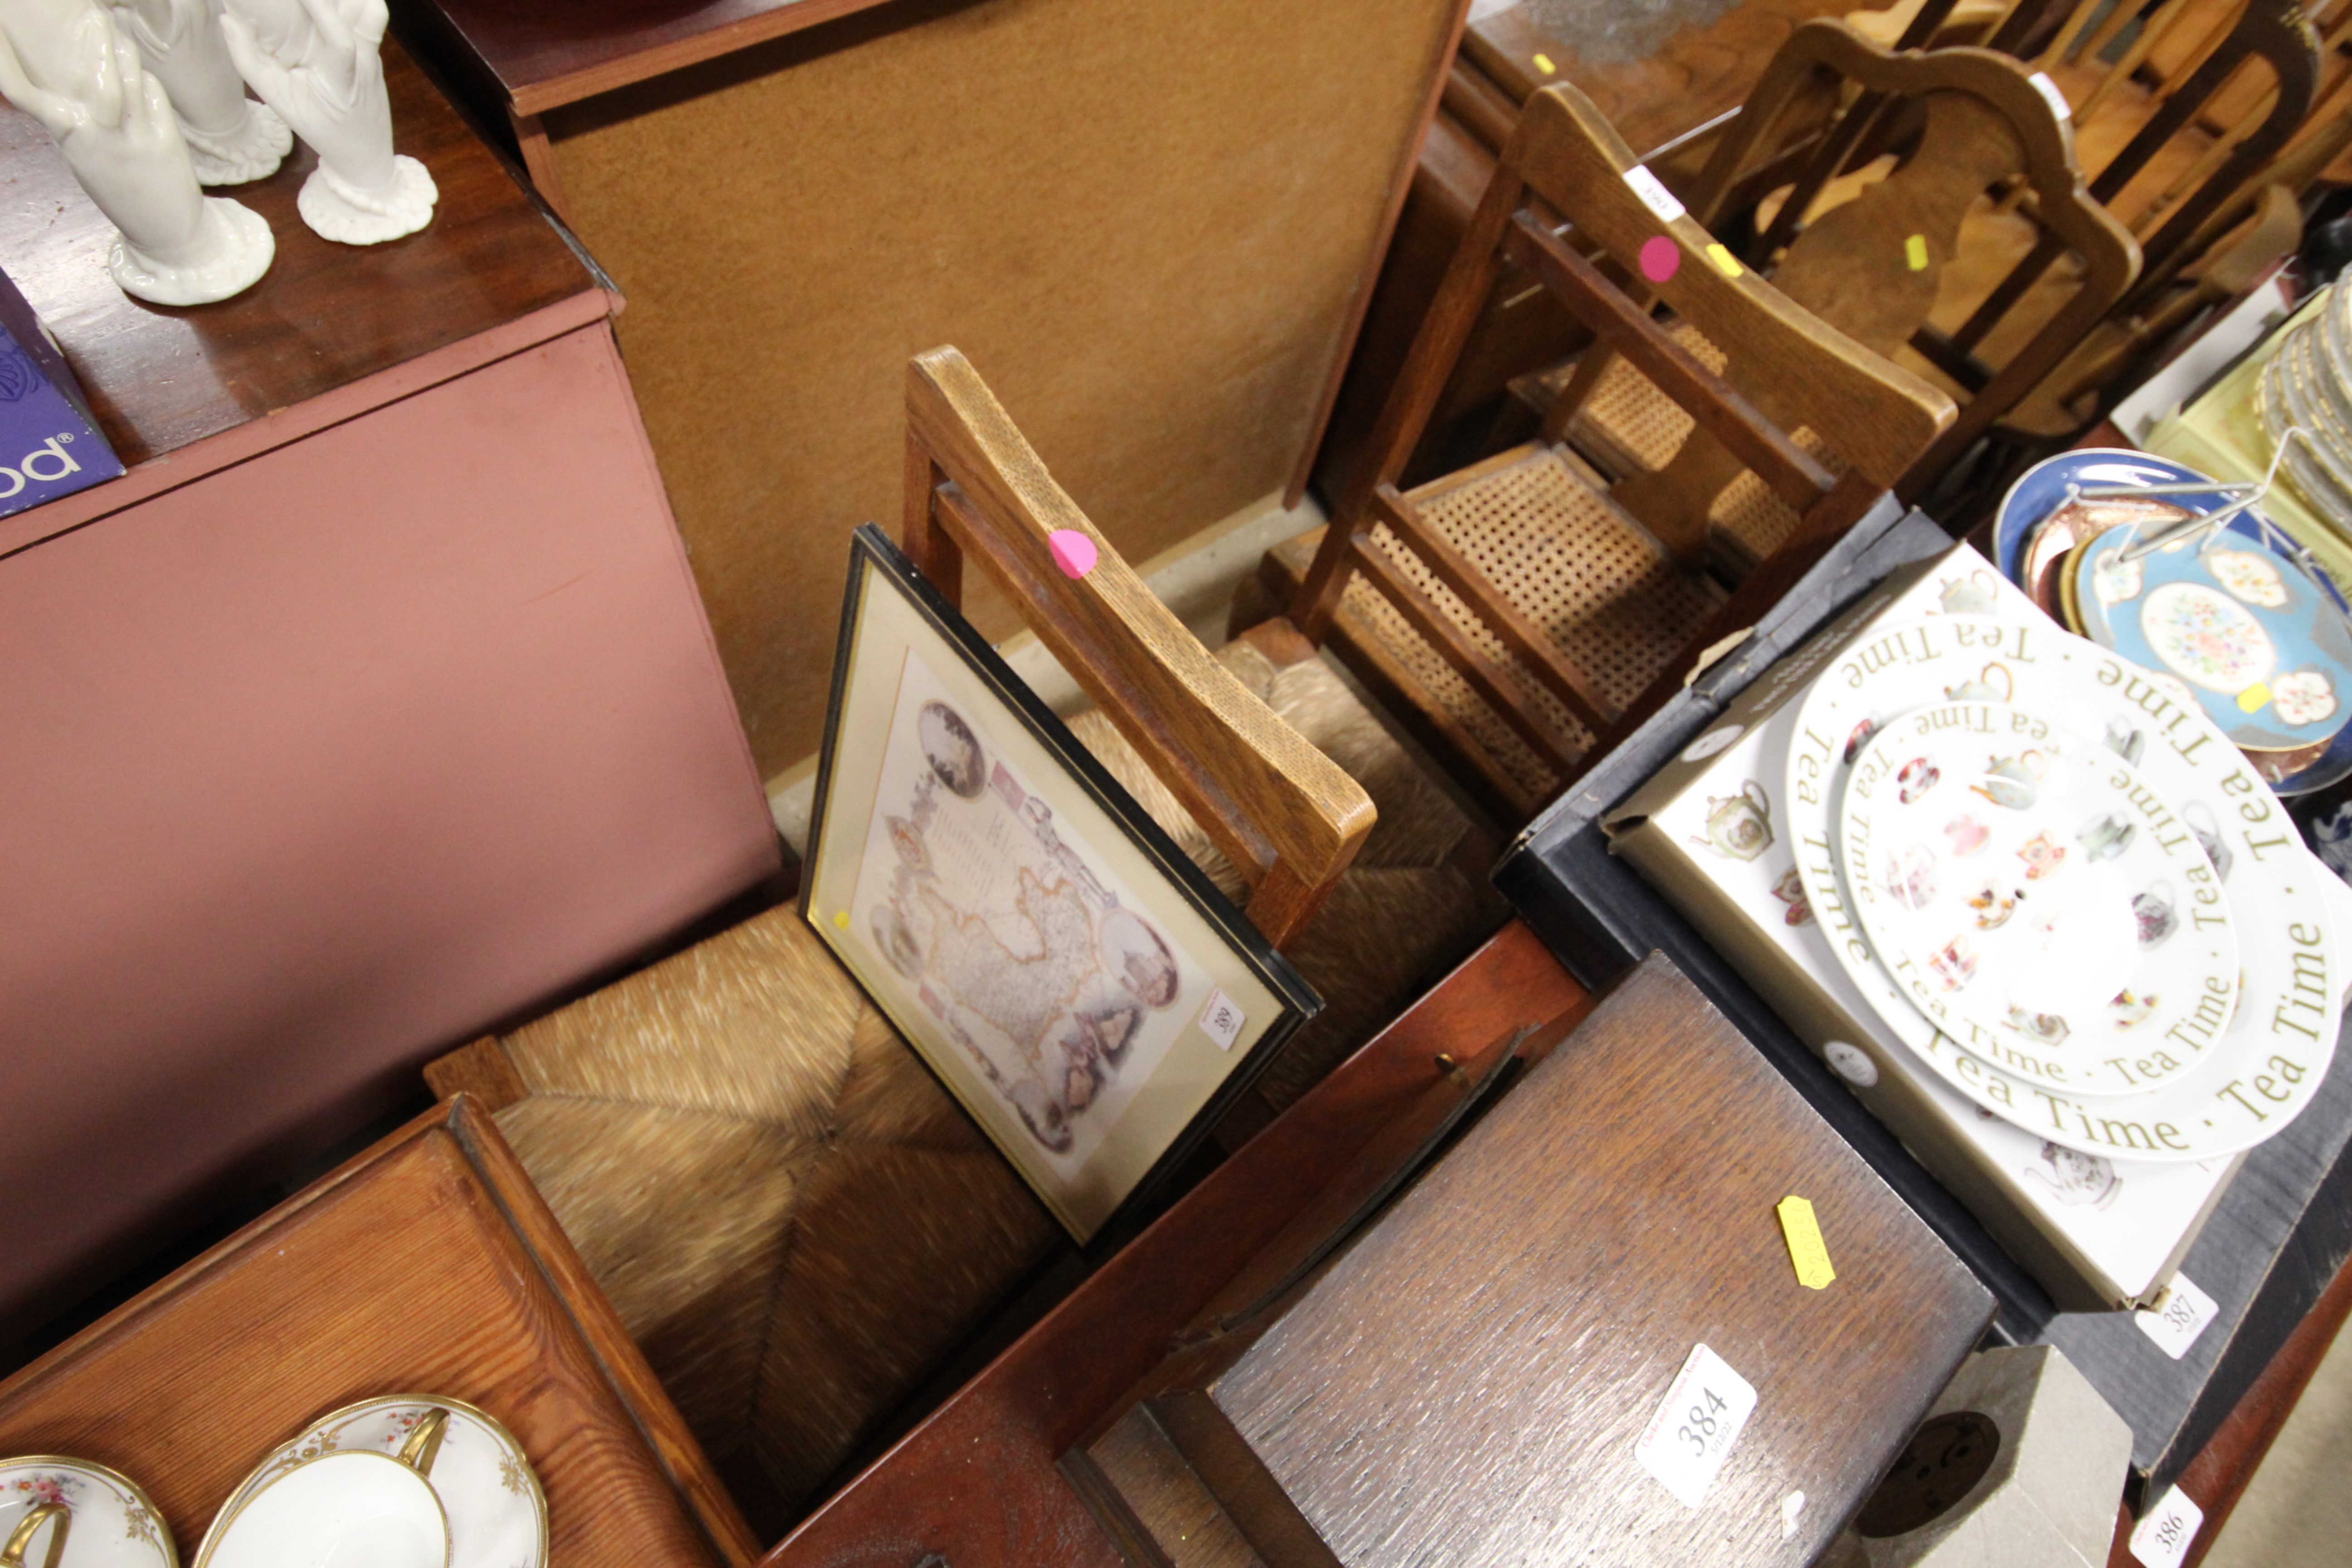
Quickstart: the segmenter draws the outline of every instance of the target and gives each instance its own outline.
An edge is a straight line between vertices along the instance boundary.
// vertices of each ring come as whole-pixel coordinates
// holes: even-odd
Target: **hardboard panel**
[[[417,1091],[424,1059],[658,942],[777,868],[774,834],[719,671],[612,339],[601,321],[0,560],[0,1058],[24,1085],[0,1150],[0,1192],[42,1197],[0,1206],[0,1320],[55,1311],[68,1285],[110,1268],[236,1172],[255,1181],[338,1141]]]
[[[1455,19],[1458,0],[1339,7],[1309,0],[908,0],[549,115],[554,158],[579,232],[629,298],[619,330],[655,447],[761,770],[772,774],[817,747],[850,530],[900,511],[905,363],[915,352],[951,342],[970,354],[1062,482],[1122,552],[1139,560],[1283,486],[1298,461]],[[977,618],[994,636],[1012,623],[982,598]]]

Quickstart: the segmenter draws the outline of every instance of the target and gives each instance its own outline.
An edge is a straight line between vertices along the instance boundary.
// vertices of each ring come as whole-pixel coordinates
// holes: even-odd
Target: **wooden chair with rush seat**
[[[1424,735],[1504,816],[1523,819],[1577,775],[1580,763],[1676,688],[1713,644],[1747,626],[1887,491],[1956,416],[1948,396],[1832,330],[1740,265],[1662,191],[1638,194],[1647,178],[1622,141],[1580,93],[1563,83],[1531,97],[1376,426],[1369,470],[1336,503],[1328,529],[1267,555],[1265,583],[1309,639],[1328,638],[1372,686],[1419,715]],[[1404,492],[1397,485],[1506,256],[1515,261],[1733,455],[1733,474],[1666,468],[1612,484],[1554,437],[1588,389],[1573,378],[1547,436]],[[1743,467],[1795,514],[1795,527],[1735,589],[1719,584],[1705,569],[1710,511]],[[1740,391],[1653,318],[1650,290],[1739,368]]]
[[[502,1037],[476,1042],[426,1069],[437,1093],[478,1093],[754,1525],[772,1540],[919,1404],[929,1379],[1066,1245],[1045,1210],[793,909],[763,914]],[[1507,910],[1484,879],[1499,846],[1299,637],[1270,625],[1212,655],[1182,628],[1063,493],[962,356],[943,348],[910,367],[908,551],[951,598],[968,561],[994,578],[1097,703],[1070,726],[1328,1000],[1325,1011],[1288,1041],[1219,1135],[1231,1143],[1298,1095],[1501,922]],[[1081,582],[1055,568],[1046,538],[1057,528],[1089,532],[1099,559]]]

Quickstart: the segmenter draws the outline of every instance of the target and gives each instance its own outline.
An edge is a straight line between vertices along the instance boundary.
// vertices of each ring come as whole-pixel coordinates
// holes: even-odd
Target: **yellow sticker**
[[[2237,705],[2243,710],[2249,713],[2259,711],[2271,699],[2272,693],[2266,683],[2258,682],[2241,691],[2235,699]]]
[[[1811,1203],[1803,1197],[1790,1194],[1778,1205],[1776,1210],[1784,1234],[1798,1279],[1806,1288],[1818,1290],[1823,1289],[1836,1278]]]
[[[1706,254],[1725,277],[1735,279],[1742,275],[1743,268],[1728,248],[1719,242],[1714,242],[1706,247]]]
[[[849,928],[851,921],[850,914],[845,909],[836,912],[834,918],[834,922],[837,929],[845,931]]]
[[[1924,235],[1913,234],[1906,240],[1906,256],[1909,269],[1916,271],[1926,269],[1929,263],[1929,256]]]
[[[1532,57],[1534,64],[1546,75],[1555,74],[1556,68],[1552,60],[1545,54],[1538,53]]]

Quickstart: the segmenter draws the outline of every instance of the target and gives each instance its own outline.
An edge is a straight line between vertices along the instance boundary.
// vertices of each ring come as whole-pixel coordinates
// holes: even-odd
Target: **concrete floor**
[[[2352,1561],[2352,1478],[2347,1475],[2347,1455],[2352,1455],[2352,1335],[2339,1335],[2205,1560],[2206,1568],[2341,1568]]]

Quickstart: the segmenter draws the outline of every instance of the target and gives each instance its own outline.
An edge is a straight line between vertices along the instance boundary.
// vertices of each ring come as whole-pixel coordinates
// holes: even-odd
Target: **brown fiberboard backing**
[[[895,530],[901,501],[904,364],[915,352],[952,342],[979,365],[1065,487],[1129,559],[1144,558],[1285,485],[1301,453],[1453,26],[1460,0],[1345,5],[1312,0],[901,0],[548,116],[556,164],[579,232],[629,299],[618,326],[633,380],[759,763],[771,775],[813,752],[820,737],[850,530],[869,518]],[[983,629],[1002,636],[1011,622],[982,608]]]

